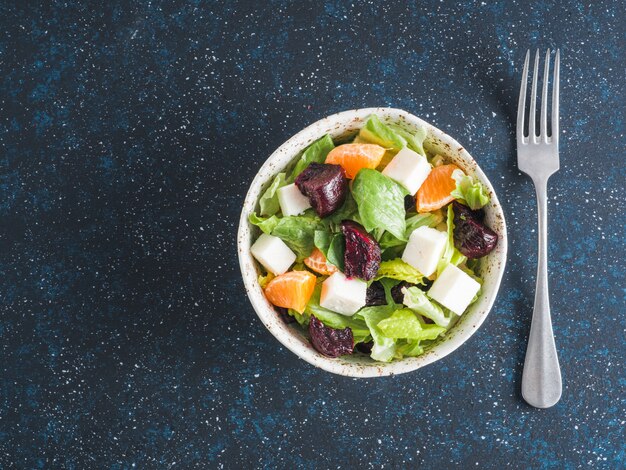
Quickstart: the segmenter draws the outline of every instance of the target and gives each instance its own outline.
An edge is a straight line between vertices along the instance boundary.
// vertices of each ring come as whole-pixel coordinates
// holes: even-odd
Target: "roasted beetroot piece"
[[[454,218],[454,244],[459,251],[470,259],[480,258],[490,253],[496,246],[498,239],[498,235],[481,221],[484,216],[480,211],[472,211],[467,207],[455,201],[453,204]]]
[[[386,299],[385,291],[383,286],[380,281],[375,281],[367,288],[366,295],[366,306],[378,306],[387,304]]]
[[[336,211],[344,202],[346,198],[348,190],[348,180],[342,167],[338,165],[316,163],[312,163],[296,178],[295,183],[301,193],[308,197],[312,207],[320,217],[325,217]]]
[[[360,352],[365,354],[370,355],[373,347],[374,345],[373,341],[370,341],[366,343],[358,343],[355,347],[356,350]]]
[[[354,348],[354,337],[351,329],[347,327],[344,329],[335,329],[327,327],[319,320],[315,316],[311,316],[309,326],[309,331],[312,344],[317,351],[326,356],[333,358],[353,353]]]
[[[482,222],[483,222],[485,215],[484,209],[472,210],[467,206],[454,200],[453,205],[453,209],[455,216],[461,216]]]
[[[345,267],[344,272],[348,277],[357,277],[366,281],[373,279],[376,275],[380,266],[381,258],[381,250],[375,239],[358,223],[351,221],[342,221],[341,228],[346,243],[345,247],[344,262]]]

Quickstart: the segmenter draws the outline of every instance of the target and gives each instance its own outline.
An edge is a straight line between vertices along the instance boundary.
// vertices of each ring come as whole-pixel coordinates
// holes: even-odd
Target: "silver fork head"
[[[536,133],[536,116],[537,86],[539,71],[539,50],[536,52],[532,79],[530,105],[528,116],[526,114],[528,72],[530,57],[530,51],[527,52],[524,65],[518,106],[517,133],[518,165],[520,170],[528,174],[532,177],[542,175],[548,176],[559,169],[558,143],[559,139],[559,85],[560,51],[556,51],[552,83],[551,126],[551,132],[548,134],[548,91],[550,64],[550,52],[548,48],[545,59],[542,90],[539,134]],[[525,122],[528,118],[528,135],[525,134]]]

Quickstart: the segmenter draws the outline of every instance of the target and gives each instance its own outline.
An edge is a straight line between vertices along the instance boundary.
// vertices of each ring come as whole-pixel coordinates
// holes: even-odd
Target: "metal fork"
[[[536,190],[538,210],[538,264],[534,307],[522,378],[522,395],[526,402],[538,408],[548,408],[557,403],[561,397],[562,385],[559,363],[552,329],[549,300],[547,261],[548,240],[547,235],[547,181],[559,168],[559,75],[560,53],[556,51],[552,85],[551,134],[547,132],[548,100],[548,82],[550,67],[550,49],[546,54],[544,67],[539,135],[536,135],[536,109],[539,60],[539,49],[535,56],[528,121],[529,134],[525,135],[524,124],[525,120],[526,95],[530,50],[526,54],[518,106],[517,131],[517,152],[519,169],[532,178]]]

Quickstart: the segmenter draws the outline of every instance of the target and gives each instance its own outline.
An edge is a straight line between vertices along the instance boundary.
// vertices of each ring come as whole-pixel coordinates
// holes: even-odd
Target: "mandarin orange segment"
[[[331,164],[338,164],[344,169],[348,178],[353,179],[361,168],[366,168],[375,169],[380,163],[385,153],[385,149],[379,145],[359,143],[351,143],[337,146],[329,152],[324,163]]]
[[[447,164],[433,168],[429,175],[419,189],[416,196],[416,208],[419,213],[430,212],[439,209],[455,199],[450,193],[456,188],[456,183],[452,176],[453,171],[460,168],[453,164]]]
[[[290,271],[276,277],[269,282],[264,290],[267,299],[274,305],[279,307],[288,308],[295,310],[301,314],[303,313],[316,285],[316,276],[308,271]]]
[[[332,275],[339,270],[333,265],[329,263],[321,250],[315,248],[311,254],[308,258],[304,259],[304,264],[312,270],[320,274],[325,275]]]

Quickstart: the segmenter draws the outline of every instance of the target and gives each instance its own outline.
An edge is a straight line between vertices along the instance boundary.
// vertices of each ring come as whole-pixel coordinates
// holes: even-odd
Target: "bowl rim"
[[[505,269],[508,248],[506,223],[501,205],[491,183],[482,170],[466,149],[453,138],[431,124],[402,109],[386,107],[371,107],[354,109],[336,113],[312,123],[291,137],[277,148],[266,160],[256,174],[247,191],[242,208],[237,235],[237,244],[239,263],[247,295],[258,317],[277,340],[300,358],[317,367],[332,373],[345,376],[362,378],[390,376],[413,371],[439,360],[461,347],[475,333],[485,320],[493,307]],[[248,219],[250,213],[255,209],[258,198],[253,196],[280,171],[274,167],[274,161],[283,156],[285,149],[297,144],[300,150],[295,150],[289,158],[289,162],[313,140],[320,138],[325,134],[321,131],[332,124],[344,125],[352,121],[363,119],[371,114],[384,115],[386,120],[399,119],[410,125],[426,127],[431,135],[447,146],[453,146],[459,154],[459,158],[471,166],[473,172],[487,188],[491,196],[491,203],[501,224],[497,249],[499,254],[496,265],[496,273],[491,294],[484,305],[482,312],[473,319],[471,327],[434,345],[427,353],[420,356],[384,363],[375,362],[367,363],[344,362],[337,358],[329,358],[318,353],[289,326],[282,321],[264,296],[258,283],[256,269],[253,278],[248,273],[254,261],[250,264],[251,229]]]

